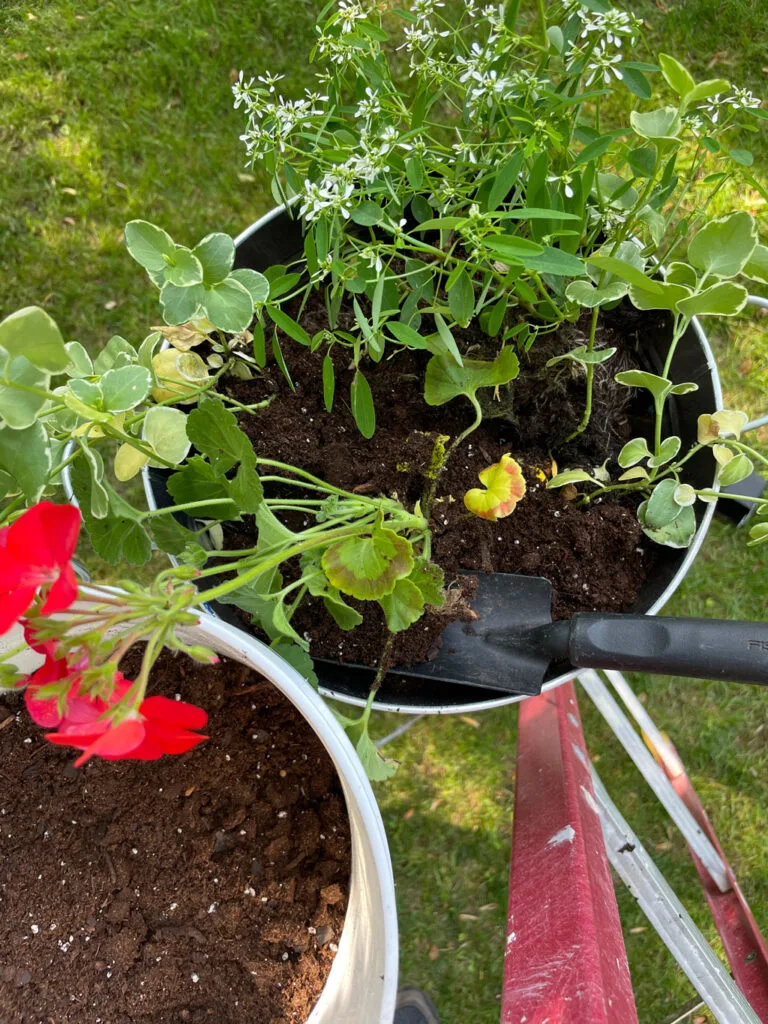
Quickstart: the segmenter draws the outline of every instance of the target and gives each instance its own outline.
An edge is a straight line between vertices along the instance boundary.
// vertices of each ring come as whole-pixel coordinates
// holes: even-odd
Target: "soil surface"
[[[454,592],[463,572],[504,572],[546,576],[554,584],[553,615],[561,619],[583,610],[625,611],[632,607],[654,563],[654,545],[645,538],[636,520],[634,496],[579,506],[561,490],[545,490],[554,457],[559,469],[608,466],[616,469],[615,457],[629,437],[649,433],[649,408],[612,378],[620,370],[641,365],[642,335],[668,330],[664,313],[639,313],[628,304],[602,316],[595,346],[619,348],[608,364],[596,367],[593,412],[589,429],[574,443],[562,443],[582,418],[585,391],[583,372],[570,360],[546,367],[549,358],[587,341],[588,317],[539,338],[529,353],[520,352],[520,377],[495,395],[490,389],[479,392],[486,418],[458,450],[439,479],[432,513],[433,555]],[[274,395],[267,411],[239,418],[260,456],[298,465],[333,484],[359,493],[396,495],[410,508],[424,493],[426,472],[437,435],[454,437],[471,423],[474,413],[464,397],[435,408],[424,404],[423,383],[428,353],[406,351],[363,368],[373,393],[378,425],[371,441],[357,430],[348,402],[353,371],[348,350],[333,348],[337,393],[331,415],[324,407],[320,352],[312,353],[281,333],[280,343],[295,387],[292,391],[275,362],[251,381],[228,381],[228,392],[247,404]],[[341,632],[318,601],[304,601],[293,623],[310,641],[312,654],[348,662],[378,664],[387,632],[379,606],[359,603],[365,622],[353,632]],[[477,474],[506,453],[510,453],[524,468],[528,490],[511,516],[491,524],[467,513],[462,496],[478,483]],[[390,664],[407,664],[430,659],[447,620],[443,615],[428,614],[405,633],[397,635]],[[455,333],[461,351],[475,358],[494,358],[499,345],[471,326]],[[310,335],[328,326],[325,309],[316,293],[303,311],[293,310]],[[228,544],[252,546],[255,532],[246,525]],[[342,309],[340,327],[346,327],[349,314]]]
[[[152,692],[175,696],[207,708],[209,741],[187,755],[148,763],[93,761],[81,770],[72,769],[73,752],[50,745],[28,718],[19,697],[4,694],[0,704],[0,1024],[282,1024],[305,1021],[323,987],[333,961],[345,914],[350,870],[350,834],[345,804],[333,763],[305,720],[273,686],[234,661],[208,667],[165,652],[152,673]],[[139,667],[133,651],[122,667],[128,676]]]

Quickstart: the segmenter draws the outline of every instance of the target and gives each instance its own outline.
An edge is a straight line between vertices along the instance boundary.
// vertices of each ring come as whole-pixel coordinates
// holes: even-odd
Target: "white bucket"
[[[352,866],[347,914],[336,957],[322,993],[305,1024],[393,1024],[398,972],[398,931],[392,866],[384,826],[371,786],[348,738],[321,697],[309,685],[297,671],[260,641],[208,614],[201,614],[199,624],[179,631],[186,644],[202,644],[257,671],[275,685],[305,717],[328,752],[340,777],[349,816],[352,846]],[[33,671],[43,658],[29,649],[12,660],[25,672]],[[0,653],[19,644],[24,638],[18,626],[0,638]]]

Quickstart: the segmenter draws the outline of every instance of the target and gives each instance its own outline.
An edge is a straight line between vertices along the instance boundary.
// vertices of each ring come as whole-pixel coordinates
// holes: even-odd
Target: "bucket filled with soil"
[[[263,1024],[391,1022],[397,981],[397,930],[392,873],[382,822],[369,784],[354,752],[329,710],[299,675],[261,644],[220,621],[202,615],[199,626],[185,630],[186,642],[208,645],[221,655],[218,665],[203,665],[165,651],[153,670],[153,693],[198,704],[208,710],[208,742],[186,755],[147,763],[100,762],[74,770],[71,752],[49,745],[26,715],[20,695],[0,693],[0,753],[3,761],[0,806],[0,1014],[3,1024],[43,1021],[175,1024],[182,1021]],[[126,671],[139,667],[140,650],[126,657]]]
[[[615,466],[618,454],[629,438],[653,435],[653,408],[646,395],[616,384],[615,372],[637,368],[661,374],[671,336],[671,321],[663,311],[638,311],[626,301],[602,317],[595,347],[617,349],[609,370],[596,367],[593,412],[589,428],[572,443],[563,443],[583,413],[583,377],[566,361],[555,369],[547,365],[552,356],[583,341],[589,328],[583,318],[539,339],[529,353],[519,352],[523,370],[504,395],[485,398],[482,424],[454,455],[438,479],[430,526],[433,538],[432,557],[445,573],[448,598],[443,606],[396,635],[387,655],[389,668],[373,706],[395,711],[435,712],[487,708],[522,699],[472,686],[419,679],[406,668],[433,659],[447,622],[470,618],[478,574],[507,573],[544,577],[553,584],[553,618],[565,619],[580,611],[657,613],[676,589],[696,555],[710,523],[714,505],[696,504],[697,532],[687,550],[656,545],[643,532],[637,518],[638,497],[609,495],[591,504],[574,501],[567,491],[547,489],[546,484],[559,465]],[[425,404],[421,388],[429,352],[401,352],[397,358],[365,366],[378,417],[375,434],[367,440],[358,429],[350,406],[338,400],[329,414],[325,405],[322,360],[309,349],[279,331],[282,355],[290,368],[292,388],[275,359],[250,380],[224,379],[218,386],[244,405],[269,399],[263,412],[238,417],[258,456],[296,465],[330,484],[354,493],[395,496],[412,508],[424,491],[437,438],[459,435],[472,420],[472,409],[462,397],[437,407]],[[305,600],[292,623],[308,642],[324,694],[360,705],[366,700],[387,636],[384,614],[370,602],[357,604],[364,622],[352,631],[342,630],[318,600]],[[696,319],[677,346],[669,372],[671,379],[694,382],[699,390],[668,402],[668,428],[681,438],[684,451],[696,441],[697,417],[723,405],[714,357]],[[523,468],[527,494],[509,518],[494,524],[468,515],[462,499],[483,469],[499,460],[510,452]],[[302,249],[302,227],[283,210],[275,210],[237,238],[237,265],[263,272],[276,264],[290,263]],[[310,337],[327,326],[327,312],[318,292],[296,314]],[[145,488],[152,509],[172,504],[163,469],[145,471]],[[226,548],[249,548],[255,543],[256,529],[246,516],[241,523],[224,524]],[[688,480],[696,487],[710,487],[713,475],[710,453],[701,450],[685,467]],[[462,350],[487,359],[488,338],[471,324],[460,339]],[[339,354],[334,369],[337,391],[347,394],[354,371]],[[252,627],[248,612],[216,604],[214,612],[247,629]],[[544,685],[553,687],[570,676],[568,663],[554,667]]]

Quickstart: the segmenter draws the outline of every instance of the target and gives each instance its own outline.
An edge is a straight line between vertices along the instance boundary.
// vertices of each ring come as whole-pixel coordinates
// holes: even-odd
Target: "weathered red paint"
[[[515,810],[505,966],[501,1016],[502,1024],[638,1024],[619,916],[589,770],[589,763],[573,683],[569,683],[520,704]]]
[[[723,944],[735,981],[761,1021],[768,1024],[768,948],[745,898],[740,890],[735,877],[697,794],[680,761],[677,757],[673,763],[671,759],[662,759],[662,764],[675,789],[692,814],[700,828],[704,831],[723,860],[732,889],[724,893],[720,891],[699,859],[690,851],[708,903]]]

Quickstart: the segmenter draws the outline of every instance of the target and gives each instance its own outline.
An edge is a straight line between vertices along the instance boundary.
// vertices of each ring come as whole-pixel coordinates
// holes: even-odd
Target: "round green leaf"
[[[754,217],[746,211],[737,211],[725,217],[712,220],[698,231],[690,243],[688,250],[689,260],[698,268],[716,276],[730,278],[741,272],[750,260],[758,241],[757,226]]]
[[[31,425],[23,429],[0,428],[0,469],[11,476],[29,504],[33,504],[40,499],[51,468],[51,454],[49,438],[45,429],[38,420]]]
[[[173,262],[168,265],[165,272],[165,280],[176,286],[185,288],[200,284],[203,280],[203,269],[200,262],[190,250],[181,246],[176,246],[172,258]]]
[[[646,439],[642,438],[635,438],[625,444],[618,456],[618,463],[623,468],[627,468],[635,465],[651,455]]]
[[[35,422],[37,415],[46,405],[48,401],[46,397],[19,390],[13,387],[0,384],[0,420],[4,420],[6,425],[13,429],[23,429],[29,427]],[[45,390],[49,383],[49,376],[47,372],[34,366],[23,356],[17,356],[10,361],[6,368],[7,378],[23,386]]]
[[[31,306],[16,311],[0,322],[0,344],[10,356],[23,356],[34,366],[52,373],[62,372],[68,365],[70,360],[58,327],[53,319],[41,307]]]
[[[652,111],[644,112],[632,111],[630,115],[630,123],[635,132],[642,137],[653,140],[673,139],[679,134],[681,123],[679,112],[676,107],[666,106]]]
[[[270,296],[270,287],[268,279],[262,274],[256,271],[246,268],[242,268],[234,271],[229,275],[229,279],[233,279],[243,286],[249,291],[254,305],[265,304]]]
[[[192,251],[203,268],[203,281],[207,287],[216,284],[224,280],[229,273],[234,263],[235,251],[234,243],[231,237],[221,232],[217,232],[208,235],[199,242]]]
[[[407,629],[422,616],[424,609],[424,599],[420,590],[410,579],[399,579],[392,592],[380,599],[379,603],[385,614],[389,630],[393,633]]]
[[[397,581],[409,575],[414,565],[411,545],[408,540],[388,529],[375,529],[370,537],[354,537],[340,541],[328,548],[323,555],[321,565],[331,584],[343,593],[365,600],[379,600],[393,590]]]
[[[125,228],[125,242],[129,253],[142,267],[151,272],[160,272],[165,270],[168,265],[166,257],[173,258],[175,246],[169,235],[161,229],[143,220],[135,220],[128,223]]]
[[[179,287],[167,281],[163,286],[160,293],[160,302],[165,322],[170,325],[178,325],[186,323],[195,318],[206,296],[206,290],[200,285],[189,287]]]
[[[566,297],[580,306],[586,308],[592,308],[616,301],[627,293],[628,285],[621,281],[614,281],[598,288],[590,282],[578,280],[570,282],[566,289]]]
[[[66,343],[65,347],[70,361],[66,369],[67,374],[71,377],[84,377],[92,375],[94,371],[93,363],[86,349],[78,342],[72,342]]]
[[[644,524],[655,530],[663,529],[675,520],[681,513],[681,507],[674,501],[674,494],[678,485],[676,480],[669,478],[661,481],[654,489],[644,508]]]
[[[134,408],[144,400],[148,394],[152,383],[151,373],[146,367],[135,365],[109,371],[101,376],[100,383],[104,408],[111,413],[124,412]]]
[[[170,407],[153,407],[147,411],[143,426],[143,438],[161,459],[176,464],[181,463],[189,452],[191,446],[186,429],[187,417],[181,410]]]
[[[128,443],[124,443],[120,447],[115,456],[113,468],[116,479],[122,482],[132,479],[149,461],[149,457]]]
[[[682,507],[690,506],[694,504],[696,499],[696,491],[690,484],[679,484],[676,488],[673,494],[673,498],[676,503]]]
[[[461,395],[473,396],[479,388],[501,386],[516,378],[519,371],[519,361],[513,349],[507,345],[492,362],[468,359],[464,359],[463,366],[457,365],[455,361],[444,356],[434,356],[428,361],[425,379],[425,399],[428,405],[441,405]]]
[[[687,548],[690,544],[696,531],[696,519],[694,509],[690,506],[682,508],[678,507],[679,515],[674,519],[663,526],[656,528],[648,524],[645,518],[649,502],[645,502],[638,508],[638,518],[645,534],[657,543],[674,548]]]
[[[219,330],[229,333],[240,333],[248,328],[253,317],[254,303],[249,291],[244,285],[229,276],[226,280],[210,288],[205,288],[203,303],[207,317]]]
[[[733,316],[739,313],[745,307],[748,297],[747,291],[743,286],[730,281],[721,281],[700,293],[689,298],[678,301],[677,305],[678,311],[689,317],[707,315]]]
[[[684,97],[695,88],[695,81],[685,67],[674,58],[664,53],[659,53],[659,61],[665,81],[680,97]]]

